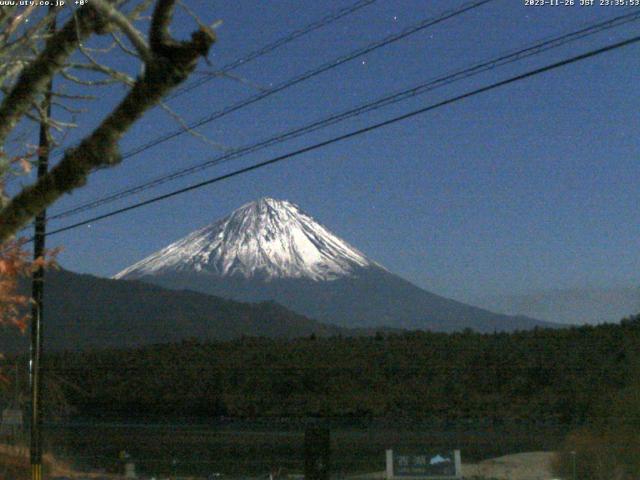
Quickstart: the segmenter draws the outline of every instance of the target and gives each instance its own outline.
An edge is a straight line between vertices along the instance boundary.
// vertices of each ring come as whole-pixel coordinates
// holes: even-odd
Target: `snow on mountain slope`
[[[268,198],[246,204],[218,222],[198,230],[120,272],[113,278],[120,279],[133,279],[146,276],[176,272],[187,273],[191,272],[208,273],[218,276],[241,276],[245,278],[255,277],[268,279],[283,278],[305,278],[317,281],[331,280],[350,275],[355,268],[378,265],[368,259],[359,251],[318,223],[292,203]]]
[[[224,219],[197,231],[153,254],[116,275],[116,279],[137,279],[177,291],[188,290],[245,302],[274,301],[297,313],[313,319],[346,327],[424,329],[439,331],[454,331],[469,328],[487,332],[523,329],[550,325],[530,318],[501,315],[458,302],[424,290],[384,269],[289,202],[266,198],[244,205]]]

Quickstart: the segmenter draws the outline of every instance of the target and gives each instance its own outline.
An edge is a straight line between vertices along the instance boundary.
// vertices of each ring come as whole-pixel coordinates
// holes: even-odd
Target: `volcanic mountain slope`
[[[353,332],[331,325],[325,325],[294,313],[272,302],[253,304],[243,303],[190,291],[177,292],[146,283],[111,280],[62,270],[47,272],[45,292],[44,345],[46,351],[77,350],[98,347],[132,347],[194,339],[198,341],[227,340],[245,336],[261,336],[275,338],[288,338],[315,335],[321,336],[366,334],[368,332]],[[20,335],[15,328],[4,328],[0,337],[0,352],[27,351],[28,335]]]
[[[130,279],[177,273],[193,273],[215,277],[256,278],[266,281],[278,279],[306,279],[316,281],[327,281],[352,275],[355,269],[375,266],[362,253],[339,238],[291,203],[266,198],[244,205],[220,221],[196,231],[117,274],[116,279]]]
[[[568,324],[578,324],[582,323],[593,324],[617,322],[624,318],[632,316],[640,311],[640,287],[630,287],[590,288],[581,288],[546,290],[517,295],[486,297],[477,301],[487,308],[507,314],[521,314]]]
[[[470,328],[480,331],[506,331],[556,325],[525,317],[496,314],[430,293],[393,274],[338,237],[290,202],[265,198],[241,207],[226,217],[197,231],[138,262],[116,275],[116,279],[137,279],[174,289],[188,289],[244,301],[272,300],[311,318],[347,327],[381,327],[451,331]]]

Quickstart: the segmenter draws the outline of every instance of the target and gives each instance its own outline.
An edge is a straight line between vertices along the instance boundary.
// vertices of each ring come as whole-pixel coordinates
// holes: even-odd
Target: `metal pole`
[[[42,408],[41,401],[42,379],[41,371],[42,353],[42,333],[44,270],[42,266],[33,272],[32,279],[32,295],[33,299],[31,329],[30,372],[31,400],[30,462],[32,480],[42,480]],[[37,175],[39,179],[47,173],[50,147],[49,119],[51,112],[52,80],[48,83],[42,104],[42,110],[46,116],[40,121],[38,162]],[[35,218],[34,251],[34,261],[44,256],[45,247],[46,210],[42,210]],[[49,32],[54,33],[56,26],[54,15],[49,26]],[[48,12],[53,13],[55,7],[52,1]]]
[[[329,428],[321,425],[311,425],[306,428],[304,442],[304,474],[305,480],[329,480],[331,472],[330,465],[330,432]]]

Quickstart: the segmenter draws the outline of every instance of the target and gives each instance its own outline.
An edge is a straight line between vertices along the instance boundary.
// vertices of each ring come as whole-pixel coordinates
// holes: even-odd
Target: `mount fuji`
[[[268,281],[287,278],[326,281],[352,275],[355,269],[369,267],[375,265],[360,252],[322,226],[292,203],[265,198],[258,201],[244,205],[222,220],[198,230],[117,274],[114,278],[137,278],[175,273],[193,273],[223,277],[259,278]]]
[[[428,292],[391,273],[340,238],[292,203],[270,198],[264,198],[242,206],[223,219],[196,231],[125,269],[116,275],[114,279],[139,280],[176,290],[191,290],[242,301],[275,301],[296,312],[318,320],[346,327],[384,327],[441,331],[453,331],[469,328],[483,332],[508,331],[538,327],[556,327],[553,323],[539,321],[528,317],[497,314]]]

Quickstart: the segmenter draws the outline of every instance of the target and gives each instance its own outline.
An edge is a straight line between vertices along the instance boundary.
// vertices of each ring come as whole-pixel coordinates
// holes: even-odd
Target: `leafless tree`
[[[36,7],[0,7],[0,85],[3,95],[0,109],[0,244],[7,242],[36,215],[63,195],[85,184],[88,176],[95,170],[110,167],[120,163],[119,140],[152,107],[163,104],[162,99],[193,72],[200,58],[205,57],[216,38],[213,29],[200,22],[189,40],[175,40],[169,32],[177,0],[141,0],[132,7],[131,0],[92,0],[78,9],[61,25],[52,32],[47,28],[56,9],[47,14],[38,14]],[[47,121],[53,130],[63,132],[74,123],[46,117],[41,101],[54,76],[88,89],[117,82],[127,86],[124,98],[101,120],[100,124],[75,146],[65,150],[61,158],[46,175],[9,196],[3,188],[5,180],[12,170],[29,168],[25,158],[34,153],[23,139],[23,154],[7,155],[9,142],[16,142],[17,127],[24,121]],[[131,61],[140,66],[137,78],[110,66],[104,60],[116,50],[131,56]],[[66,101],[90,98],[91,94],[82,94],[77,87],[72,95],[54,91],[52,100],[71,114],[81,113]],[[109,35],[111,46],[99,48],[87,47],[93,36]],[[137,22],[149,9],[148,34],[144,35],[137,26]]]

